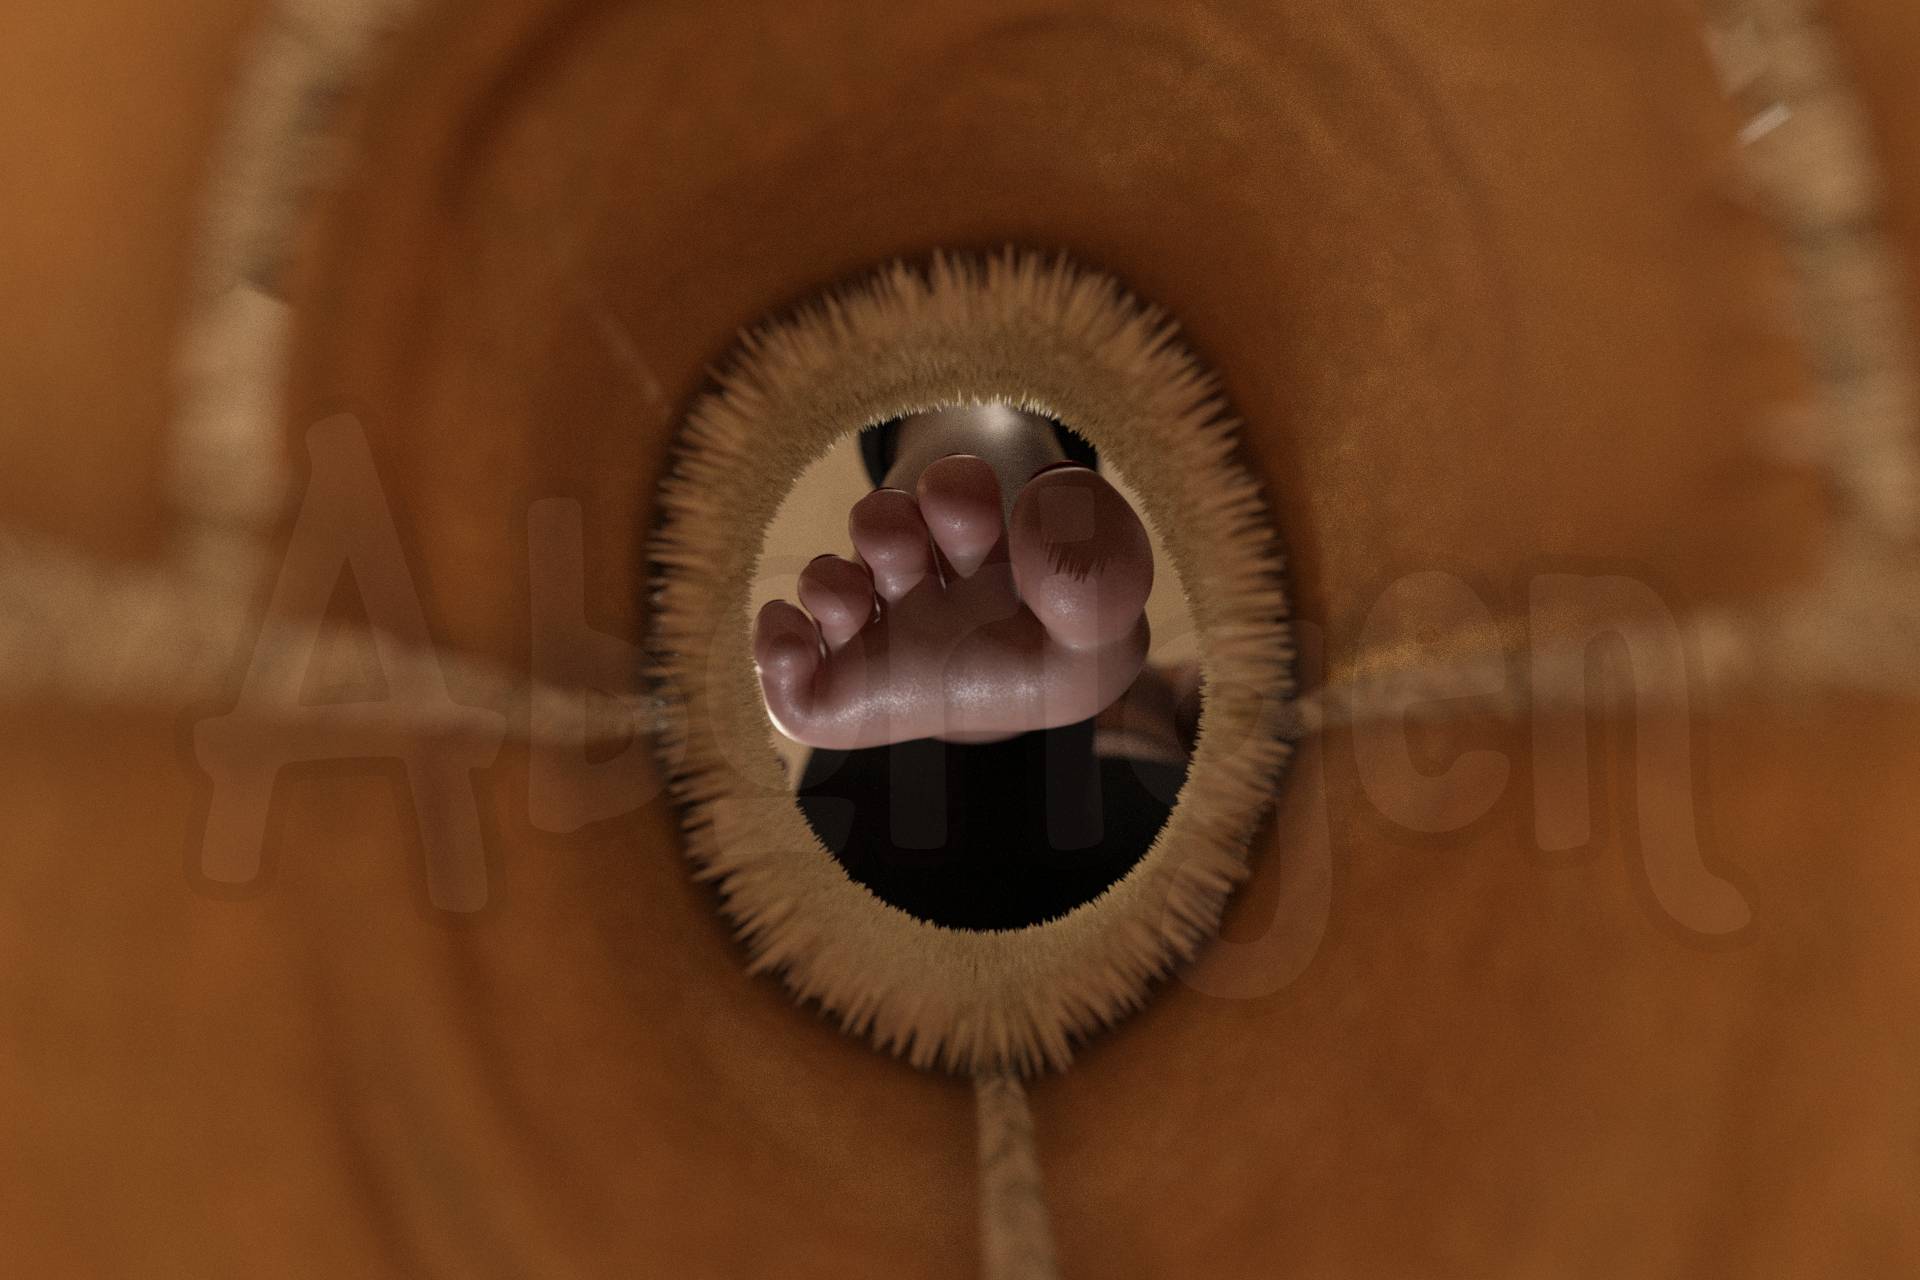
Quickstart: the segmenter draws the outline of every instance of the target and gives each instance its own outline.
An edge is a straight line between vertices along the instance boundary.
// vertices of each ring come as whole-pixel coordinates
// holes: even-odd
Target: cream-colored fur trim
[[[1215,932],[1227,894],[1244,875],[1248,836],[1270,803],[1287,748],[1277,733],[1292,681],[1280,553],[1266,505],[1252,477],[1231,460],[1236,429],[1210,376],[1179,343],[1172,322],[1104,276],[1039,255],[1011,252],[982,261],[939,256],[924,268],[895,265],[747,336],[715,389],[691,410],[663,496],[664,522],[653,547],[659,583],[653,640],[669,723],[659,743],[684,808],[690,858],[700,875],[715,882],[756,970],[778,972],[798,997],[816,1003],[850,1031],[923,1067],[1033,1069],[1065,1066],[1076,1041],[1138,1008],[1153,983]],[[1015,931],[978,932],[937,927],[884,903],[847,877],[805,822],[787,790],[752,665],[746,602],[764,531],[796,476],[847,431],[910,411],[995,400],[1055,415],[1086,435],[1135,485],[1189,598],[1205,680],[1202,726],[1186,786],[1160,837],[1133,871],[1096,900],[1050,922]]]

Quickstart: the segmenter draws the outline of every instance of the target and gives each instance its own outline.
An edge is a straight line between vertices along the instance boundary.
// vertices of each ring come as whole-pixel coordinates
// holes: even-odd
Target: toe
[[[840,649],[872,619],[876,605],[873,577],[865,566],[839,556],[823,555],[810,562],[800,574],[796,590],[801,604],[818,621],[821,635],[830,651]]]
[[[813,620],[803,611],[784,601],[774,600],[763,606],[756,620],[753,639],[754,658],[767,708],[780,730],[794,739],[805,741],[804,728],[810,710],[812,681],[821,664],[821,636]]]
[[[1009,537],[1010,555],[1021,598],[1058,642],[1076,650],[1106,646],[1130,637],[1143,625],[1143,612],[1153,581],[1153,559],[1144,526],[1126,500],[1093,470],[1072,466],[1047,470],[1028,482],[1015,503]]]
[[[914,498],[898,489],[877,489],[856,503],[849,516],[849,534],[859,555],[871,571],[875,587],[882,599],[892,603],[908,593],[926,577],[931,567],[931,545],[927,529]]]
[[[917,486],[920,511],[936,546],[961,578],[972,575],[1002,543],[1004,532],[1001,489],[992,467],[980,458],[958,453],[935,461],[923,470]]]

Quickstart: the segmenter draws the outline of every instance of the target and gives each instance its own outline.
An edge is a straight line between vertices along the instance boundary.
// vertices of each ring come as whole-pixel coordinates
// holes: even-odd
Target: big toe
[[[1025,486],[1015,503],[1009,531],[1010,556],[1021,598],[1057,642],[1075,650],[1103,647],[1131,637],[1140,626],[1153,579],[1153,558],[1144,525],[1127,501],[1094,470],[1070,465],[1041,472]]]

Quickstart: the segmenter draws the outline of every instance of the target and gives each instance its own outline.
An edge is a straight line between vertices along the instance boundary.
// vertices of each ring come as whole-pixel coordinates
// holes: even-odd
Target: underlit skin
[[[1114,488],[1092,470],[1062,462],[1050,436],[1028,422],[1002,433],[950,414],[945,422],[910,422],[888,482],[914,486],[874,490],[851,509],[848,528],[857,559],[823,554],[799,574],[796,605],[780,599],[763,606],[754,626],[754,655],[769,713],[783,733],[812,747],[850,749],[928,737],[980,742],[1089,719],[1118,700],[1140,673],[1150,643],[1144,608],[1154,578],[1151,551],[1140,519]],[[1008,516],[1002,480],[1038,459],[1043,468],[1016,489]],[[1000,466],[967,452],[921,460],[956,439],[977,442]]]

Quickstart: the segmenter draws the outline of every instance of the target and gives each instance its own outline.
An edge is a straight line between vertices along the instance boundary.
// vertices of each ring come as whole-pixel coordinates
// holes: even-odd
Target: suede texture
[[[436,641],[524,670],[529,660],[526,510],[541,497],[580,502],[589,623],[634,642],[647,622],[642,549],[671,429],[741,325],[855,270],[934,248],[1064,247],[1168,308],[1224,383],[1289,548],[1297,612],[1332,673],[1433,636],[1365,626],[1382,589],[1407,572],[1444,569],[1476,585],[1508,635],[1543,569],[1634,575],[1680,611],[1805,588],[1835,528],[1821,476],[1762,448],[1766,408],[1805,386],[1803,362],[1774,322],[1783,260],[1731,177],[1732,117],[1685,6],[1472,0],[1348,3],[592,4],[499,0],[424,21],[350,110],[355,145],[289,282],[299,309],[287,440],[343,407],[365,423]],[[524,750],[474,773],[494,894],[478,915],[435,912],[422,889],[417,807],[395,767],[348,763],[293,772],[277,788],[266,880],[245,896],[211,894],[190,873],[207,788],[185,739],[200,706],[138,715],[52,703],[0,709],[0,1237],[19,1275],[969,1276],[976,1268],[970,1086],[881,1057],[745,971],[708,888],[690,881],[661,777],[637,765],[628,813],[560,837],[531,820]],[[1598,712],[1595,835],[1571,855],[1538,852],[1529,727],[1470,707],[1419,729],[1419,762],[1437,772],[1468,749],[1504,752],[1514,771],[1482,812],[1443,835],[1409,829],[1431,789],[1368,778],[1367,744],[1336,728],[1302,750],[1216,952],[1033,1095],[1063,1273],[1120,1277],[1909,1274],[1920,1260],[1915,797],[1920,731],[1910,702],[1763,690],[1696,712],[1690,772],[1711,863],[1744,891],[1753,921],[1730,939],[1689,934],[1653,903],[1627,778],[1636,736]],[[251,5],[79,0],[0,15],[0,159],[24,180],[0,206],[1,501],[8,522],[135,563],[168,531],[160,430],[200,180]],[[1920,262],[1920,19],[1903,0],[1839,0],[1834,10],[1884,146],[1896,231]],[[557,674],[599,678],[584,646]]]

